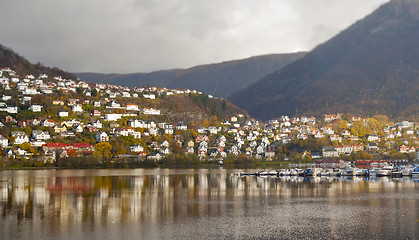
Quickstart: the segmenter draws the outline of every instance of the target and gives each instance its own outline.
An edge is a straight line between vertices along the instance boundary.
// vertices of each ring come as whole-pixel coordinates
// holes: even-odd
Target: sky
[[[45,65],[73,72],[130,73],[189,67],[273,53],[288,53],[300,51],[309,51],[319,44],[326,41],[358,20],[362,19],[388,0],[216,0],[87,0],[14,0],[2,2],[0,10],[0,44],[10,48],[33,63],[40,62]]]

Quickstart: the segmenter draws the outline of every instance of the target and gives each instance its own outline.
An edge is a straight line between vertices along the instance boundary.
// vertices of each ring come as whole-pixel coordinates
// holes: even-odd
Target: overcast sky
[[[190,67],[196,65],[219,62],[272,53],[286,53],[300,51],[307,51],[330,38],[358,20],[364,17],[389,0],[207,0],[58,0],[10,0],[1,2],[0,13],[0,44],[10,48],[34,63],[40,62],[48,66],[56,66],[68,71],[77,72],[91,71],[95,72],[112,73],[147,72],[155,70]]]

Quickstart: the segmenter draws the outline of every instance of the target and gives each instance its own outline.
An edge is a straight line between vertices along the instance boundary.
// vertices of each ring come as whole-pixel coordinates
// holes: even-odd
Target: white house
[[[0,110],[5,111],[9,113],[12,114],[18,113],[18,107],[7,107],[3,109]]]
[[[155,99],[155,94],[143,94],[143,97],[147,99]]]
[[[134,119],[136,120],[130,120],[128,121],[128,125],[134,128],[147,128],[147,123],[145,121],[141,120],[140,120]]]
[[[37,141],[32,141],[30,142],[31,146],[36,147],[41,147],[46,144],[46,142],[42,140],[35,140]]]
[[[164,128],[164,134],[167,135],[173,135],[174,131],[173,128]]]
[[[135,138],[140,139],[141,137],[141,132],[140,132],[133,131],[129,132],[129,135],[134,137]]]
[[[126,110],[139,111],[140,110],[137,104],[127,104],[126,106]]]
[[[144,150],[143,146],[139,145],[132,145],[134,146],[130,146],[130,152],[137,152],[135,153],[143,152]]]
[[[110,108],[120,108],[121,107],[120,103],[116,101],[112,101],[110,104]]]
[[[155,127],[150,128],[148,129],[148,133],[151,135],[158,135],[158,129]]]
[[[30,88],[28,87],[24,89],[24,94],[27,95],[35,95],[40,93],[35,89],[37,88]]]
[[[72,109],[73,112],[83,112],[82,105],[81,104],[77,104],[73,106]]]
[[[143,114],[148,115],[160,115],[160,110],[152,108],[144,108],[143,110]]]
[[[76,132],[80,133],[84,131],[84,129],[82,125],[78,125],[73,128]]]
[[[99,120],[97,120],[93,122],[92,125],[93,126],[99,129],[103,127],[103,125],[101,121]]]
[[[53,127],[58,124],[53,120],[51,119],[45,119],[45,120],[41,122],[41,127]]]
[[[118,114],[112,113],[110,114],[105,114],[105,119],[103,120],[108,121],[116,121],[122,118],[122,114]]]
[[[102,132],[97,133],[95,136],[95,140],[98,142],[107,142],[109,141],[109,137],[107,133],[102,131]]]
[[[40,105],[31,105],[29,109],[33,112],[41,112],[42,108],[42,106]]]
[[[339,154],[334,147],[324,147],[323,146],[322,151],[323,158],[338,157],[339,157]]]
[[[370,134],[365,137],[367,137],[367,141],[370,142],[374,142],[379,140],[379,136],[375,134]]]
[[[297,136],[298,139],[301,140],[307,140],[308,139],[308,135],[305,133],[299,133]]]
[[[175,129],[178,130],[187,130],[188,128],[189,127],[185,124],[183,123],[179,123],[175,125]]]
[[[50,134],[48,132],[40,130],[33,130],[31,134],[32,135],[32,139],[39,141],[40,140],[47,140],[51,138]]]
[[[11,136],[15,138],[14,142],[12,143],[16,145],[22,144],[28,142],[29,142],[29,137],[24,133],[26,132],[20,131],[15,131],[11,133]]]
[[[69,114],[67,113],[69,112],[61,111],[59,113],[58,111],[58,116],[61,117],[68,117]]]
[[[333,134],[329,136],[331,141],[336,141],[341,142],[342,138],[341,136],[340,138],[340,136],[336,134]]]
[[[7,147],[9,144],[9,140],[3,136],[1,134],[0,136],[0,146],[3,148]]]

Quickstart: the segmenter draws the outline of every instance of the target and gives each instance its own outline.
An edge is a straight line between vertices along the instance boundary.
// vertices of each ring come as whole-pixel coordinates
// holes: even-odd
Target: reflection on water
[[[297,177],[259,177],[253,176],[239,177],[226,170],[175,170],[159,169],[145,170],[44,170],[22,171],[0,171],[0,239],[20,238],[27,239],[72,239],[76,238],[123,239],[147,239],[212,238],[311,238],[315,237],[332,238],[416,238],[419,232],[419,181],[409,178],[392,179],[388,178],[371,179],[355,178],[323,178],[305,179]]]

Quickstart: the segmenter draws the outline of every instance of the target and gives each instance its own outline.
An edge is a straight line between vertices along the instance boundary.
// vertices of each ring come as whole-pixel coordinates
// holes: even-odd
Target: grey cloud
[[[0,43],[13,49],[33,62],[39,61],[50,66],[56,66],[71,71],[122,72],[136,72],[183,67],[272,53],[291,52],[299,50],[308,50],[331,37],[358,19],[363,17],[388,0],[315,0],[265,0],[261,1],[247,0],[215,0],[211,1],[191,0],[126,0],[112,1],[108,0],[70,1],[44,0],[21,0],[3,2],[0,11]]]

